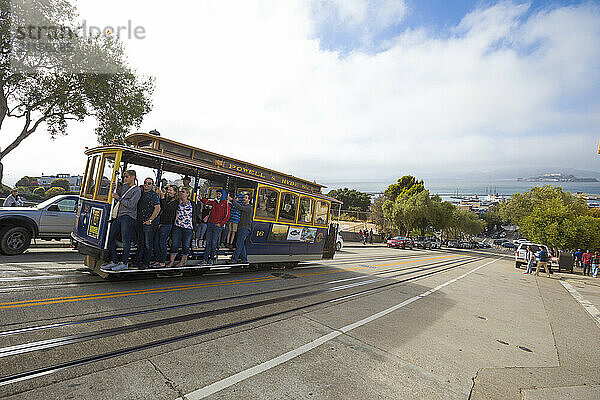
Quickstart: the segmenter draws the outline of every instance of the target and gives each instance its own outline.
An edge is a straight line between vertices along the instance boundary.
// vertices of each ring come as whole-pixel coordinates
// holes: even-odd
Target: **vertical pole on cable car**
[[[193,201],[196,202],[198,198],[199,182],[201,178],[201,171],[200,169],[196,169],[196,173],[195,180],[194,188]]]
[[[161,180],[164,167],[164,160],[160,160],[156,178],[156,191],[159,192],[161,188]]]

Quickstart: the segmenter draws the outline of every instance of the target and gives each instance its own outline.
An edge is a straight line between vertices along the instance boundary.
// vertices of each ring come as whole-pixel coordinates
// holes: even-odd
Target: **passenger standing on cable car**
[[[204,255],[203,264],[208,265],[212,265],[216,260],[216,253],[223,228],[230,216],[230,207],[226,200],[227,198],[227,192],[223,189],[217,191],[216,200],[209,200],[203,197],[201,200],[203,204],[212,206],[207,223],[206,244]]]
[[[190,247],[194,229],[194,223],[196,216],[194,204],[189,200],[190,194],[189,188],[181,187],[179,191],[179,202],[175,217],[175,220],[172,229],[172,244],[170,254],[170,263],[166,266],[172,268],[180,247],[182,258],[176,267],[181,267],[185,265],[190,251]]]
[[[169,185],[167,189],[161,191],[161,212],[159,220],[159,226],[158,231],[155,237],[155,243],[157,263],[152,266],[163,268],[166,266],[166,260],[168,251],[167,244],[175,219],[177,210],[179,203],[177,196],[178,188],[174,185]]]
[[[241,202],[235,200],[231,203],[234,208],[240,211],[240,217],[238,225],[236,240],[236,248],[229,263],[238,263],[238,260],[244,263],[248,263],[246,248],[246,241],[250,233],[253,207],[250,204],[250,199],[249,194],[245,193],[241,198]]]
[[[148,177],[144,181],[142,188],[142,192],[138,203],[137,220],[138,249],[136,259],[136,263],[139,269],[144,269],[148,267],[153,254],[153,250],[154,238],[159,225],[159,221],[157,217],[161,209],[159,196],[154,189],[154,183],[153,179]]]
[[[119,202],[117,217],[112,223],[108,241],[108,247],[110,258],[109,262],[101,267],[103,269],[117,271],[127,270],[132,238],[135,227],[137,215],[137,204],[141,195],[141,190],[136,184],[136,172],[133,170],[128,170],[123,173],[124,183],[118,192],[113,192],[113,198]],[[119,233],[121,233],[123,248],[123,252],[121,262],[117,263],[116,240]]]

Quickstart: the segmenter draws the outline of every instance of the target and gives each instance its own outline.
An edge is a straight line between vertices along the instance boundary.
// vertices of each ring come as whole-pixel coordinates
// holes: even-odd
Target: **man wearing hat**
[[[23,202],[19,195],[18,191],[16,188],[11,190],[11,194],[6,198],[3,204],[3,207],[21,207],[23,206]]]

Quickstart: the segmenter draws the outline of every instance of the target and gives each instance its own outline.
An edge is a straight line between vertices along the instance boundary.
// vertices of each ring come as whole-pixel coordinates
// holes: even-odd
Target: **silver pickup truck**
[[[33,207],[0,207],[0,253],[7,255],[17,255],[23,253],[30,245],[32,238],[38,238],[48,240],[69,238],[73,229],[79,195],[59,195],[45,201]]]

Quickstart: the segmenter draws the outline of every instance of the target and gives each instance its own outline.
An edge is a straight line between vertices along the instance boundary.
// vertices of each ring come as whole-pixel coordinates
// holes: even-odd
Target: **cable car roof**
[[[165,170],[172,170],[194,176],[196,168],[209,172],[239,177],[286,189],[291,189],[325,199],[337,203],[343,202],[321,193],[321,189],[325,186],[286,174],[232,158],[221,155],[148,133],[135,133],[125,137],[125,145],[117,145],[101,146],[86,150],[86,155],[109,149],[120,149],[131,153],[131,162],[148,165],[159,156],[165,165]]]

